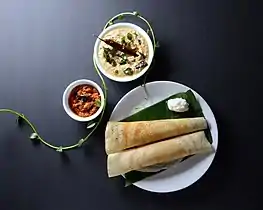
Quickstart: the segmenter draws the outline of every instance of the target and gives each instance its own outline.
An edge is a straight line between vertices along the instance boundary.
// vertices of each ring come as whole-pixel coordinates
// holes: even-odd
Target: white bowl
[[[71,83],[65,90],[63,94],[63,98],[62,101],[65,112],[73,119],[77,121],[84,122],[90,121],[94,119],[99,116],[99,115],[102,111],[104,106],[105,100],[104,94],[102,90],[99,85],[94,82],[90,80],[85,79],[81,79]],[[100,95],[101,99],[101,105],[97,112],[92,115],[88,117],[81,117],[74,113],[71,109],[68,102],[69,97],[72,90],[79,85],[88,85],[92,86],[97,89]]]
[[[128,82],[136,79],[142,76],[148,70],[151,65],[153,58],[154,55],[153,44],[150,38],[146,32],[141,28],[138,26],[134,24],[128,23],[116,23],[103,30],[99,36],[100,37],[104,37],[104,35],[113,30],[117,28],[124,27],[128,27],[133,29],[138,32],[139,32],[140,35],[143,36],[147,43],[148,44],[149,52],[148,61],[147,59],[148,66],[147,66],[140,72],[139,73],[132,76],[121,77],[117,77],[110,74],[106,71],[105,71],[101,65],[98,57],[99,47],[101,41],[98,39],[97,38],[95,43],[94,50],[94,55],[95,62],[99,70],[107,77],[112,80],[120,82]]]

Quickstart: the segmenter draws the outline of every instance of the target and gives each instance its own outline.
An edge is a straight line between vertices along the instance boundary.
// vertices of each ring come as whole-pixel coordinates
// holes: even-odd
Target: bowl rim
[[[66,113],[73,119],[80,122],[87,122],[92,120],[98,117],[101,113],[103,109],[105,102],[105,97],[103,92],[101,88],[98,84],[91,80],[85,79],[80,79],[70,83],[66,88],[63,94],[62,101],[63,107]],[[74,113],[69,106],[68,99],[71,92],[74,88],[80,85],[86,85],[90,85],[97,89],[100,95],[101,99],[101,105],[97,112],[92,115],[88,117],[81,117]]]
[[[100,33],[99,37],[103,37],[104,35],[110,31],[120,27],[129,27],[140,33],[140,35],[144,37],[148,45],[149,51],[148,66],[143,69],[142,71],[137,74],[133,76],[121,77],[116,77],[110,74],[106,71],[104,69],[100,63],[98,55],[100,40],[98,39],[97,38],[94,46],[94,50],[93,57],[95,61],[95,64],[98,68],[101,73],[108,78],[114,81],[121,82],[129,82],[137,79],[146,73],[149,69],[152,63],[154,55],[154,49],[153,44],[151,39],[144,29],[135,24],[126,22],[121,22],[123,23],[117,23],[110,26],[105,29]]]

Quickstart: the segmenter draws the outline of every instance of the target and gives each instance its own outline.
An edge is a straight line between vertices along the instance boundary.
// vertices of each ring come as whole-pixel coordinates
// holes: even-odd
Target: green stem
[[[42,142],[45,145],[55,150],[61,149],[65,151],[66,150],[68,150],[76,148],[80,146],[78,142],[74,144],[67,146],[57,146],[47,142],[41,137],[36,128],[30,121],[26,116],[14,110],[10,109],[0,109],[0,113],[10,113],[22,118],[28,125],[32,130],[33,132],[37,134],[38,138],[38,140]],[[99,119],[95,126],[86,137],[83,138],[83,142],[82,143],[86,142],[88,139],[94,132],[100,123],[103,117],[105,111],[107,96],[107,89],[106,84],[104,80],[95,63],[94,58],[93,60],[94,64],[96,72],[97,72],[101,80],[103,87],[105,99],[104,99],[105,101],[103,109]]]
[[[108,21],[104,27],[104,29],[105,29],[116,20],[118,20],[120,16],[133,16],[137,17],[146,23],[148,27],[152,37],[153,45],[153,52],[155,53],[157,47],[157,43],[153,29],[151,25],[144,17],[140,15],[136,12],[123,12],[116,15]],[[144,90],[146,97],[145,99],[149,98],[148,97],[148,93],[146,89],[146,81],[150,71],[150,68],[146,73],[144,77],[142,86],[144,89]]]
[[[20,117],[31,127],[32,131],[38,135],[38,139],[44,144],[51,148],[56,149],[58,149],[58,147],[51,144],[47,142],[41,137],[37,131],[37,130],[34,125],[30,122],[28,118],[22,114],[14,110],[10,109],[0,109],[0,113],[1,112],[11,113]]]
[[[111,23],[113,23],[113,21],[117,20],[119,16],[133,16],[137,17],[145,22],[149,28],[149,30],[150,30],[153,42],[154,51],[155,53],[156,47],[156,40],[153,29],[150,23],[142,16],[138,14],[135,13],[137,12],[124,12],[120,13],[116,15],[107,21],[106,25],[104,27],[105,30],[110,24]]]
[[[103,109],[98,121],[96,124],[92,129],[87,136],[80,140],[76,143],[68,146],[60,146],[54,145],[44,140],[39,134],[35,126],[30,121],[27,117],[20,113],[14,110],[10,109],[0,109],[0,113],[10,113],[15,115],[18,117],[22,118],[28,125],[32,130],[33,132],[37,134],[37,139],[45,145],[55,150],[59,151],[63,151],[73,149],[79,147],[85,142],[87,141],[97,128],[102,120],[103,117],[105,112],[106,107],[107,95],[107,87],[105,82],[95,62],[95,59],[93,55],[93,63],[96,71],[102,83],[103,88],[104,92],[104,99],[105,101]],[[154,53],[156,49],[156,41],[154,33],[152,28],[150,24],[145,18],[134,12],[124,12],[115,16],[108,21],[104,28],[105,29],[115,20],[120,16],[130,15],[131,16],[135,16],[139,18],[145,22],[149,28],[152,38],[153,41]],[[144,87],[146,94],[145,84],[147,76],[149,72],[147,72],[144,79]]]

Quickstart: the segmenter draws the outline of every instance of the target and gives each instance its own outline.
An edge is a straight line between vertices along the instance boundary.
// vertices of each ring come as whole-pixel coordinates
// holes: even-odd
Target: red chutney
[[[88,85],[79,85],[72,90],[70,94],[68,102],[71,109],[74,113],[81,117],[88,117],[96,113],[98,110],[100,106],[101,98],[99,93],[97,89],[92,86]]]

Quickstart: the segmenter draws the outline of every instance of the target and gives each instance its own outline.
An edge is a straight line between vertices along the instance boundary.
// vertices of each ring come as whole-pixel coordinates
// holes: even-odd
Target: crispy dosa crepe
[[[108,176],[111,177],[117,176],[134,170],[138,170],[145,167],[161,163],[165,163],[174,160],[185,157],[190,155],[212,151],[212,148],[205,136],[204,131],[201,131],[194,133],[177,137],[167,140],[147,145],[142,147],[131,149],[118,153],[108,155],[107,165],[108,169]]]
[[[206,129],[207,125],[206,120],[202,117],[197,118],[170,119],[163,120],[147,121],[125,122],[108,122],[105,133],[105,149],[107,154],[115,153],[121,151],[125,149],[148,144],[160,140],[168,138],[201,130]]]

